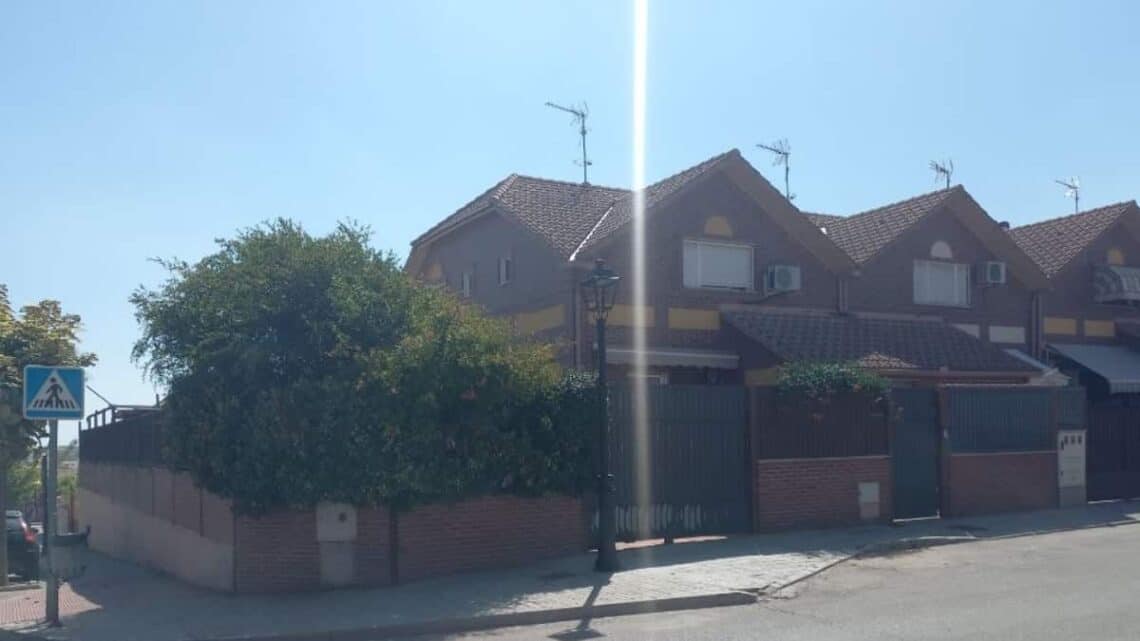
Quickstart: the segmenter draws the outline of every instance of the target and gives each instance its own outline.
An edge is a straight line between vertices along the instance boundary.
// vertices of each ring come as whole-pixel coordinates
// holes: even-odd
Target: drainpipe
[[[1030,349],[1033,357],[1039,360],[1044,359],[1043,313],[1044,314],[1042,295],[1040,291],[1034,291],[1032,295],[1031,304],[1031,316],[1030,320],[1032,332]]]
[[[570,311],[571,333],[573,344],[572,364],[575,370],[582,370],[582,335],[580,319],[580,298],[578,290],[578,273],[573,263],[570,263],[569,276],[571,280],[569,290],[571,299],[569,307]]]

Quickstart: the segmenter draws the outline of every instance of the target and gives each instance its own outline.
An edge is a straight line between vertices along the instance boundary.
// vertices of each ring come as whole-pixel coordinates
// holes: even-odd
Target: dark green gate
[[[892,391],[891,395],[896,418],[892,437],[891,454],[893,477],[893,498],[894,518],[901,519],[937,516],[939,512],[939,433],[937,417],[937,396],[935,391],[930,389],[911,389],[899,388]]]
[[[749,434],[747,414],[747,389],[739,386],[687,385],[648,385],[648,423],[642,432],[634,424],[634,396],[630,387],[617,385],[611,389],[612,458],[615,477],[618,537],[625,540],[650,537],[747,532],[751,529],[751,486]]]

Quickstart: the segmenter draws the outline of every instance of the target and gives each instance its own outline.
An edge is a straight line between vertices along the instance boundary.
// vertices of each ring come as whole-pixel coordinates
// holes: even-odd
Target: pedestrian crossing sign
[[[23,413],[25,418],[34,420],[69,419],[82,419],[84,415],[84,397],[85,381],[83,368],[75,367],[29,365],[24,368],[24,394]]]

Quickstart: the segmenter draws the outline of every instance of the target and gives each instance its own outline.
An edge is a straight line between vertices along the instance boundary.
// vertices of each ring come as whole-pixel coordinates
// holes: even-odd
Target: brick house
[[[1011,229],[1010,236],[1041,268],[1051,281],[1051,288],[1042,299],[1042,327],[1050,358],[1078,377],[1096,395],[1140,392],[1140,354],[1132,350],[1140,333],[1140,209],[1135,201],[1127,201]]]
[[[1025,382],[1040,371],[1004,349],[1033,350],[1033,300],[1048,283],[1038,268],[960,186],[849,217],[803,214],[735,151],[731,150],[646,187],[646,309],[633,310],[631,286],[623,286],[610,316],[609,365],[616,378],[629,375],[634,322],[646,325],[649,372],[656,382],[764,384],[772,379],[775,365],[793,359],[854,360],[897,378]],[[567,366],[590,367],[594,355],[592,329],[580,302],[578,285],[598,257],[623,275],[632,274],[632,194],[627,190],[511,175],[414,240],[406,269],[424,280],[443,283],[495,314],[511,316],[518,330],[560,343]],[[978,285],[971,275],[988,262],[1001,263],[1002,284]]]

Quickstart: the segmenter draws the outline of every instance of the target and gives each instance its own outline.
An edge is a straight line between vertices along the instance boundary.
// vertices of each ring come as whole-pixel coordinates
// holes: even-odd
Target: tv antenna
[[[936,181],[942,181],[944,178],[945,188],[950,188],[951,178],[955,168],[952,160],[948,159],[942,162],[934,161],[930,161],[929,168],[935,173]]]
[[[1074,213],[1079,213],[1080,186],[1079,177],[1073,176],[1068,181],[1062,180],[1055,180],[1056,183],[1066,188],[1065,195],[1067,197],[1073,198],[1074,202]]]
[[[575,161],[582,167],[583,173],[583,184],[588,184],[588,167],[593,164],[588,158],[586,141],[588,130],[586,126],[587,118],[589,114],[588,107],[584,101],[581,107],[569,107],[561,105],[548,101],[544,105],[570,114],[573,116],[572,124],[579,126],[579,132],[581,139],[581,147],[582,157],[581,161]]]
[[[781,139],[769,145],[763,144],[757,144],[756,146],[769,152],[774,154],[773,166],[778,166],[782,165],[784,167],[785,189],[785,197],[790,201],[794,200],[795,195],[790,192],[789,176],[790,168],[789,162],[790,152],[790,147],[786,139]]]

